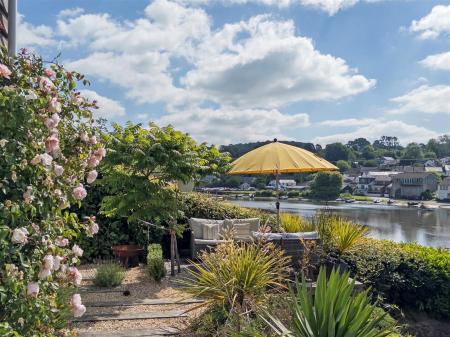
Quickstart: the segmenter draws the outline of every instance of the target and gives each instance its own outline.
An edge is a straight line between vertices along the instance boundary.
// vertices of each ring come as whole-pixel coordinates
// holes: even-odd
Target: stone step
[[[80,337],[138,337],[140,336],[145,337],[168,336],[172,336],[180,334],[180,330],[170,327],[165,328],[141,329],[128,330],[118,331],[79,331],[77,336]]]
[[[204,303],[204,301],[199,299],[191,298],[187,299],[165,298],[152,299],[146,298],[148,299],[142,299],[131,301],[123,301],[89,302],[83,304],[87,307],[114,307],[127,306],[148,305],[170,305],[185,304],[189,304]]]
[[[101,321],[124,320],[132,320],[149,319],[172,318],[187,317],[186,311],[178,310],[172,310],[170,311],[149,312],[127,313],[109,313],[99,314],[85,315],[79,318],[75,318],[71,321],[76,322],[88,322]]]

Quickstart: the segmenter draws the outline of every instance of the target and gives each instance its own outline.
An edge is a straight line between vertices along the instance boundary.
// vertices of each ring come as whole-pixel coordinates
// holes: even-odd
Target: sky
[[[240,142],[262,141],[275,138],[324,144],[364,137],[372,141],[384,135],[398,137],[401,143],[422,142],[450,132],[450,0],[145,0],[20,0],[19,4],[18,47],[33,50],[49,61],[59,55],[59,60],[65,67],[85,74],[92,84],[81,91],[85,97],[99,102],[100,109],[94,113],[110,122],[172,125],[188,133],[197,140],[219,145]]]

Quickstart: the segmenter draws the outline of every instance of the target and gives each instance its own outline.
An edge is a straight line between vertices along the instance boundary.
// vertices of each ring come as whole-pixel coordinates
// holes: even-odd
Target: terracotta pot
[[[144,253],[144,248],[140,246],[136,245],[118,245],[116,246],[112,246],[112,250],[114,255],[120,262],[125,268],[133,267],[139,265],[139,256]]]

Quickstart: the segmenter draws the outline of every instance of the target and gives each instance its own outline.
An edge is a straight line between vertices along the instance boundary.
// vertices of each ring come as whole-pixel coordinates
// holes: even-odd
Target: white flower
[[[42,269],[41,269],[38,275],[38,278],[42,280],[44,280],[48,278],[51,274],[51,270],[49,269],[44,269],[46,268]]]
[[[38,97],[34,91],[32,90],[28,90],[28,94],[27,94],[24,96],[27,101],[32,100],[36,100]]]
[[[67,269],[67,274],[68,278],[74,285],[79,286],[81,285],[82,279],[82,275],[78,270],[76,267],[70,267],[68,268]]]
[[[86,228],[86,232],[88,237],[92,237],[94,235],[98,233],[99,229],[99,225],[97,223],[93,222]]]
[[[55,86],[51,80],[46,77],[41,77],[39,81],[39,85],[40,89],[44,91],[49,92],[55,89]]]
[[[22,245],[27,243],[28,239],[27,234],[28,236],[28,232],[26,228],[22,227],[21,228],[17,228],[13,230],[11,241],[16,244],[20,244]]]
[[[75,256],[80,257],[83,255],[83,251],[79,246],[75,244],[72,248],[72,252]]]
[[[15,182],[17,181],[17,175],[15,171],[12,171],[11,178],[12,181]]]
[[[52,270],[54,266],[54,260],[52,255],[46,255],[43,260],[43,269],[47,269]]]
[[[93,183],[96,179],[98,175],[98,172],[95,170],[90,171],[87,175],[87,176],[86,180],[88,184],[89,184]]]
[[[65,247],[69,244],[69,240],[68,239],[61,236],[58,236],[55,240],[55,244],[60,247]]]
[[[70,304],[71,309],[74,316],[75,317],[80,317],[85,313],[86,309],[86,307],[82,304],[81,300],[81,296],[78,294],[74,294],[71,299]]]
[[[32,282],[27,285],[27,295],[31,297],[37,297],[37,296],[39,292],[39,284],[36,282]]]
[[[53,270],[56,271],[60,268],[61,264],[61,261],[65,260],[64,259],[63,257],[59,256],[54,256],[53,259]]]
[[[8,142],[9,141],[5,139],[1,139],[0,142],[0,146],[1,148],[5,147],[5,146]]]
[[[64,171],[64,169],[61,165],[55,164],[54,165],[54,171],[56,176],[58,176],[58,177],[62,175]]]
[[[26,192],[23,193],[23,198],[25,203],[29,204],[33,201],[34,197],[33,198],[32,193],[33,189],[32,186],[27,186],[27,188]]]
[[[89,137],[87,133],[85,132],[81,132],[79,136],[81,141],[86,142],[90,141],[89,140]]]

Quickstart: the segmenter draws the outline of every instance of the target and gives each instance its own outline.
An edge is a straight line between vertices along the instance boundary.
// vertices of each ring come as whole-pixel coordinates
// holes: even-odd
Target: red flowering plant
[[[94,181],[97,175],[95,168],[106,154],[100,139],[100,130],[92,116],[92,111],[96,106],[82,97],[77,89],[78,82],[88,83],[81,74],[66,70],[58,63],[46,63],[39,57],[23,51],[15,58],[9,58],[3,50],[0,54],[0,336],[51,336],[64,334],[66,313],[70,310],[74,316],[81,316],[86,310],[81,301],[80,295],[73,290],[69,296],[67,290],[80,285],[81,275],[76,267],[83,252],[80,247],[72,243],[80,235],[92,236],[99,230],[94,217],[79,219],[68,210],[71,204],[79,204],[86,196],[86,186]]]

